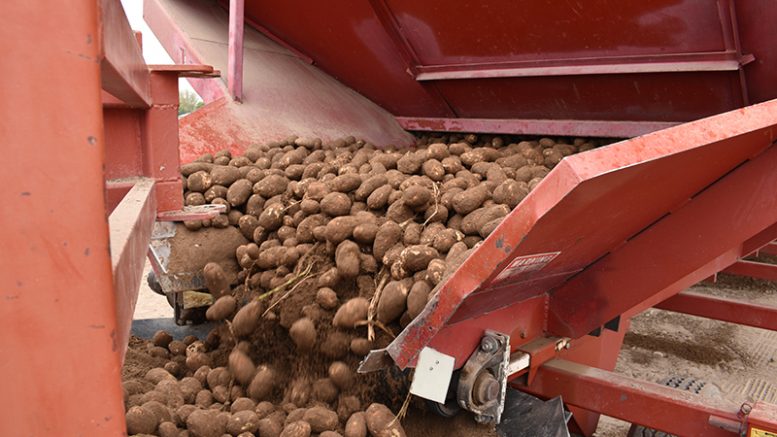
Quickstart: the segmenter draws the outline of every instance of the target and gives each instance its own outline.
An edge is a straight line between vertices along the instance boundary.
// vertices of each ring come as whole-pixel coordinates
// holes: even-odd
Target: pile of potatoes
[[[201,437],[219,436],[302,437],[317,435],[324,437],[405,436],[401,424],[387,407],[359,397],[356,363],[373,348],[381,347],[423,311],[438,286],[563,157],[597,146],[592,140],[557,141],[547,138],[506,143],[503,137],[464,135],[420,138],[418,148],[408,150],[380,149],[351,137],[325,144],[314,138],[293,138],[247,149],[243,155],[234,157],[225,150],[182,166],[186,205],[223,204],[228,211],[210,220],[184,222],[188,229],[235,226],[251,242],[236,249],[236,259],[243,270],[232,284],[216,262],[207,265],[203,272],[207,286],[216,301],[205,314],[211,321],[224,321],[222,333],[190,344],[154,340],[158,354],[172,357],[163,369],[153,369],[144,379],[155,387],[150,391],[125,384],[129,409],[127,413],[129,433]],[[286,337],[274,341],[290,340],[300,361],[324,361],[312,375],[301,372],[284,381],[272,358],[260,353],[267,332],[278,325]],[[213,351],[229,349],[220,363]]]

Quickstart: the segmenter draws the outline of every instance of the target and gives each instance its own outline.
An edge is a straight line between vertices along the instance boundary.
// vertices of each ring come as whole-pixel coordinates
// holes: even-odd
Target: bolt
[[[498,341],[494,338],[490,336],[485,336],[481,341],[481,350],[485,352],[491,352],[495,351],[498,347]]]

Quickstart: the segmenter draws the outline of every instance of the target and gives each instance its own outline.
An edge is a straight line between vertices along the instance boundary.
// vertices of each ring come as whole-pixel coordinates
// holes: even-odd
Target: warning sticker
[[[777,433],[772,432],[763,430],[756,428],[752,427],[748,435],[750,437],[777,437]]]
[[[549,263],[558,256],[562,252],[549,252],[547,253],[534,254],[521,256],[514,258],[506,268],[497,276],[496,280],[502,280],[511,277],[517,276],[523,273],[541,270]]]

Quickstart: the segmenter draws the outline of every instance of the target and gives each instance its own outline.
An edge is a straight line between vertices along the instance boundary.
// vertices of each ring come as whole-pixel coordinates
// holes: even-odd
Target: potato
[[[503,218],[497,218],[490,221],[483,225],[479,231],[479,235],[484,239],[488,237],[499,225],[503,220]]]
[[[333,217],[341,216],[349,214],[351,209],[352,203],[348,195],[340,192],[333,192],[328,194],[321,200],[320,205],[321,211],[326,214]]]
[[[353,385],[354,379],[353,373],[346,363],[339,361],[335,361],[329,366],[328,375],[334,384],[341,390],[347,390]]]
[[[338,309],[332,321],[333,326],[341,328],[354,328],[357,322],[362,321],[367,319],[367,314],[369,306],[369,302],[364,297],[357,297],[349,300]]]
[[[425,281],[418,281],[413,284],[407,297],[407,310],[410,318],[413,319],[423,310],[427,302],[431,287],[429,283]]]
[[[365,419],[367,427],[371,435],[375,437],[406,437],[406,434],[399,420],[395,420],[394,414],[383,404],[374,403],[369,406],[365,412]]]
[[[340,359],[345,357],[348,353],[350,342],[350,337],[345,333],[338,331],[330,331],[326,336],[326,337],[321,343],[320,348],[321,354],[325,357],[332,359]]]
[[[252,189],[253,193],[258,194],[267,199],[277,195],[283,194],[287,189],[289,182],[289,178],[275,174],[273,175],[268,175],[253,185]]]
[[[363,223],[356,226],[353,230],[353,238],[358,242],[364,244],[372,244],[377,234],[378,226],[374,223]]]
[[[505,205],[497,205],[493,206],[480,208],[466,215],[463,219],[461,225],[461,230],[464,234],[473,235],[477,235],[482,227],[487,223],[493,220],[503,218],[510,212],[510,208]]]
[[[161,330],[156,331],[152,338],[152,343],[156,346],[165,348],[173,341],[173,337],[165,331]]]
[[[325,288],[323,287],[331,288],[335,287],[339,282],[341,278],[338,270],[336,267],[332,267],[320,276],[317,284],[319,288]]]
[[[427,276],[433,285],[440,283],[446,270],[447,266],[446,262],[440,259],[436,259],[431,261],[427,267]],[[466,250],[466,244],[465,247]]]
[[[397,170],[405,174],[411,175],[416,173],[420,170],[421,166],[425,159],[424,153],[420,152],[410,152],[403,155],[397,162]]]
[[[280,437],[309,437],[311,434],[311,429],[310,425],[306,422],[301,420],[289,424],[285,426],[282,432],[280,433]]]
[[[335,384],[328,378],[322,378],[317,380],[313,384],[313,388],[312,392],[313,398],[317,400],[325,403],[329,403],[334,401],[337,397],[339,392]]]
[[[262,304],[258,301],[251,301],[239,310],[233,319],[232,324],[232,330],[235,336],[240,337],[247,336],[254,332],[258,325],[262,311]]]
[[[344,432],[343,437],[367,437],[367,427],[365,417],[365,413],[361,412],[358,412],[351,415],[348,419],[346,423]]]
[[[237,303],[234,297],[227,295],[219,298],[206,310],[206,319],[213,321],[217,321],[225,319],[231,316],[236,309]]]
[[[386,184],[376,189],[368,196],[367,200],[367,204],[368,208],[375,210],[385,208],[388,203],[389,198],[391,194],[394,190],[391,185]]]
[[[342,217],[337,217],[329,221],[326,225],[325,235],[327,240],[334,244],[338,244],[352,236],[354,230],[359,223],[359,220],[353,216],[340,216]]]
[[[228,190],[226,199],[232,207],[239,206],[244,204],[252,194],[252,189],[253,185],[248,179],[240,179],[231,185]]]
[[[352,241],[347,240],[340,243],[337,247],[335,254],[335,261],[339,275],[343,278],[354,278],[358,275],[360,270],[359,257],[360,253],[358,245]]]
[[[316,296],[316,302],[320,307],[324,309],[331,310],[337,308],[338,302],[338,298],[336,293],[332,289],[327,287],[323,287],[318,290]]]
[[[411,219],[415,217],[415,212],[402,201],[396,201],[389,206],[386,212],[386,218],[397,223],[402,223]]]
[[[259,401],[265,400],[273,391],[276,377],[275,372],[268,367],[263,365],[258,367],[255,375],[248,386],[247,392],[248,396],[254,400]]]
[[[204,171],[198,171],[188,176],[187,181],[186,179],[187,188],[191,191],[203,193],[213,184],[212,179],[210,174]]]
[[[289,330],[289,334],[298,349],[305,351],[311,350],[315,344],[317,335],[314,323],[308,318],[301,318],[294,322]]]
[[[188,416],[186,422],[187,429],[193,436],[200,437],[221,437],[224,433],[226,429],[226,425],[225,421],[219,418],[219,411],[210,409],[206,410],[193,410]]]
[[[518,205],[523,198],[525,198],[529,191],[528,186],[525,182],[510,180],[506,180],[496,187],[493,194],[493,200],[498,203],[505,204],[511,209]]]
[[[162,368],[156,367],[158,368],[153,368],[147,371],[144,377],[145,380],[149,381],[155,385],[164,379],[169,379],[167,378],[176,379],[169,372]]]
[[[432,194],[430,190],[420,185],[411,185],[403,191],[402,200],[407,207],[414,208],[425,206],[429,203],[432,198]]]
[[[476,187],[468,189],[453,196],[451,201],[451,205],[456,212],[463,215],[470,213],[482,205],[482,204],[489,196],[488,188],[484,185],[477,185]]]
[[[160,437],[179,437],[179,430],[175,423],[168,421],[160,423],[158,429],[158,433]]]
[[[381,174],[378,174],[371,176],[363,181],[354,193],[354,199],[358,201],[363,201],[367,200],[370,195],[378,188],[387,184],[388,180],[385,175]]]
[[[436,258],[440,255],[435,248],[424,245],[414,245],[403,249],[399,257],[399,261],[404,269],[410,272],[414,272],[426,269],[428,264],[432,259]]]
[[[285,215],[285,208],[283,204],[277,203],[273,203],[273,204],[266,206],[258,218],[258,225],[268,231],[273,231],[279,228],[283,225],[283,219]]]
[[[250,358],[243,352],[235,348],[230,354],[228,360],[228,366],[230,371],[239,383],[245,385],[250,383],[256,371],[256,367]]]
[[[187,206],[196,206],[203,205],[207,202],[203,194],[198,192],[190,192],[185,195],[184,204]]]
[[[280,437],[282,430],[282,424],[276,421],[266,418],[259,420],[257,429],[258,431],[258,436],[263,437]]]
[[[312,431],[318,433],[326,431],[333,431],[337,429],[339,423],[337,414],[333,411],[320,406],[316,406],[305,411],[302,419],[310,425]]]
[[[180,171],[182,175],[187,177],[196,172],[209,172],[213,165],[213,164],[205,162],[191,162],[193,163],[181,164]]]
[[[334,191],[344,193],[348,193],[353,191],[360,187],[362,183],[361,177],[357,174],[349,173],[351,174],[343,174],[334,178],[330,184],[330,188]]]
[[[211,262],[206,264],[203,269],[203,275],[206,286],[215,299],[229,293],[229,282],[223,269],[218,263]]]
[[[410,289],[406,281],[391,281],[383,288],[377,308],[377,319],[384,324],[390,323],[399,318],[406,309],[407,297]]]
[[[243,410],[232,415],[227,422],[226,427],[226,432],[234,436],[240,435],[242,433],[252,433],[251,435],[257,431],[259,419],[256,413],[250,410]]]
[[[211,166],[210,172],[213,184],[228,187],[240,178],[240,171],[237,167],[231,166],[217,165]]]

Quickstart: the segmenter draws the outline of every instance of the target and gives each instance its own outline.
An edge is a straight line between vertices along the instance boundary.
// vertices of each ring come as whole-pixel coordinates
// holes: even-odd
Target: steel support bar
[[[777,331],[777,307],[769,305],[746,302],[739,300],[720,297],[689,291],[684,291],[658,304],[655,308],[739,324]]]
[[[244,31],[244,0],[230,0],[229,15],[228,59],[227,74],[227,81],[228,89],[233,99],[241,102],[243,98],[243,53]]]
[[[759,279],[773,281],[777,281],[777,265],[761,262],[746,260],[741,260],[726,268],[723,272],[726,273],[741,276],[747,276]]]
[[[151,103],[151,91],[149,71],[145,63],[136,37],[130,26],[119,0],[101,0],[101,16],[100,37],[101,49],[100,66],[102,87],[113,96],[133,107],[149,107]]]
[[[638,305],[672,284],[691,286],[694,282],[682,283],[693,279],[697,281],[720,270],[710,262],[777,222],[777,199],[774,195],[774,188],[777,184],[777,147],[772,146],[758,156],[742,165],[639,234],[551,293],[549,312],[548,332],[556,335],[578,338],[617,316]],[[774,133],[765,132],[761,140],[772,142]],[[639,270],[628,266],[642,266]]]
[[[397,122],[406,130],[415,131],[466,132],[478,132],[523,135],[561,135],[623,138],[639,136],[651,132],[671,127],[680,124],[675,122],[643,121],[550,120],[546,119],[492,119],[470,118],[435,118],[413,117],[396,117]]]
[[[113,288],[116,296],[117,332],[115,343],[123,359],[129,338],[129,334],[140,283],[153,227],[156,217],[156,199],[153,179],[140,177],[109,216],[110,244],[113,275]]]
[[[422,81],[464,79],[528,77],[619,74],[640,73],[665,73],[711,71],[737,71],[741,64],[736,60],[725,60],[654,62],[624,63],[616,63],[589,65],[568,65],[525,67],[473,66],[468,65],[461,68],[450,66],[445,70],[436,68],[434,71],[418,73],[415,80]]]
[[[775,243],[771,243],[759,249],[759,253],[775,256],[777,256],[777,244]]]
[[[741,422],[737,415],[739,406],[722,399],[707,397],[657,384],[638,380],[611,372],[563,360],[556,359],[548,362],[540,368],[531,386],[515,386],[520,389],[544,398],[559,396],[568,404],[669,433],[689,437],[732,437],[737,435]]]

